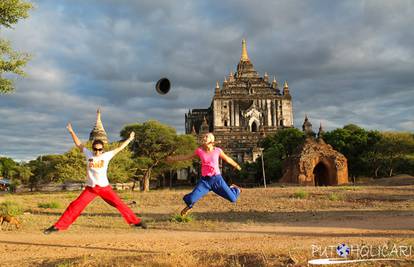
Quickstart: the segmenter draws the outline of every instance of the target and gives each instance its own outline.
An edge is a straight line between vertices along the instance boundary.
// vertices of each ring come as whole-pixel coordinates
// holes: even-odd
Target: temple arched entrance
[[[324,158],[326,159],[321,159],[314,167],[312,171],[313,175],[313,181],[315,186],[329,186],[336,185],[338,184],[338,180],[337,178],[339,174],[334,161]]]
[[[258,129],[256,122],[253,122],[251,126],[251,132],[257,132],[257,127]]]
[[[325,186],[332,185],[330,179],[329,171],[327,166],[322,162],[319,162],[314,168],[313,172],[314,176],[315,187],[316,186]]]

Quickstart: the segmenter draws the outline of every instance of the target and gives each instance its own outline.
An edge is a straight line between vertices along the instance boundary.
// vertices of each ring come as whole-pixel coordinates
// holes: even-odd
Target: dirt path
[[[231,263],[226,255],[230,255],[235,263],[245,261],[245,265],[249,265],[248,255],[261,255],[262,259],[256,258],[250,264],[283,266],[287,262],[302,264],[311,256],[312,245],[325,246],[334,246],[341,243],[354,244],[381,244],[393,242],[400,244],[411,245],[414,240],[414,216],[389,215],[384,213],[380,216],[342,220],[341,217],[302,222],[261,224],[241,224],[231,229],[222,230],[192,231],[184,230],[150,229],[146,230],[126,229],[117,230],[95,229],[90,233],[85,229],[71,230],[47,236],[38,231],[28,228],[18,231],[0,231],[0,250],[3,256],[2,266],[63,266],[69,262],[84,266],[97,263],[101,265],[110,264],[120,265],[129,264],[136,266],[140,264],[166,264],[192,266],[199,265],[201,261],[207,265]],[[239,259],[240,255],[244,255],[245,260]],[[221,261],[216,261],[217,257],[222,257]]]

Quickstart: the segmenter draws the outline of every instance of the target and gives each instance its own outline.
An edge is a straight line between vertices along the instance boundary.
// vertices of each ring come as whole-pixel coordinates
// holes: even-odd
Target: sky
[[[222,84],[224,77],[235,71],[241,55],[241,41],[246,39],[249,58],[261,77],[266,71],[271,79],[275,75],[280,84],[287,80],[293,101],[294,125],[300,129],[306,113],[316,130],[321,122],[327,131],[352,123],[369,130],[413,132],[414,126],[414,1],[349,0],[345,1],[319,0],[260,0],[256,1],[238,0],[130,0],[32,0],[35,6],[28,19],[22,20],[11,29],[0,28],[0,36],[11,41],[16,50],[30,53],[32,58],[25,68],[28,77],[15,79],[16,89],[14,93],[0,96],[0,155],[12,158],[17,161],[29,161],[41,155],[65,153],[74,145],[66,129],[69,120],[81,140],[86,141],[95,123],[97,107],[101,108],[103,124],[111,142],[120,139],[119,133],[126,124],[139,123],[153,119],[174,127],[178,133],[184,133],[184,115],[191,108],[209,108],[217,81]],[[173,85],[170,92],[163,96],[157,94],[154,87],[160,77],[168,77]]]

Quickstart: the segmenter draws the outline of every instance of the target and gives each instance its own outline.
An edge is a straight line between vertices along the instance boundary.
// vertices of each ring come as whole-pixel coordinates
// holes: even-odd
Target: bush
[[[23,214],[23,208],[18,203],[10,201],[5,201],[1,203],[0,204],[0,215],[7,216],[5,215],[13,216],[17,216]]]
[[[295,198],[303,199],[308,198],[309,194],[308,192],[303,190],[298,190],[300,191],[296,191],[293,195],[294,199]]]
[[[14,180],[9,186],[9,191],[12,192],[16,192],[17,187],[21,184],[20,181],[16,180]]]
[[[61,207],[60,203],[56,202],[46,202],[42,203],[38,203],[38,207],[41,208],[46,208],[44,209],[48,208],[53,209],[59,208]]]
[[[193,221],[195,218],[190,214],[183,216],[179,214],[176,214],[174,215],[170,218],[171,223],[172,222],[185,222],[185,223]]]
[[[355,191],[363,189],[359,186],[355,186],[351,185],[353,186],[344,186],[336,187],[340,190]]]
[[[332,201],[336,201],[343,200],[343,196],[338,194],[332,193],[328,196],[328,199]]]

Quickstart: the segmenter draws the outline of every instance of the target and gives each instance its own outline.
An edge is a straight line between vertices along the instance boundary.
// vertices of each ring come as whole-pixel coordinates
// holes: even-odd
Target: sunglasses
[[[103,151],[103,148],[93,148],[93,151]]]

